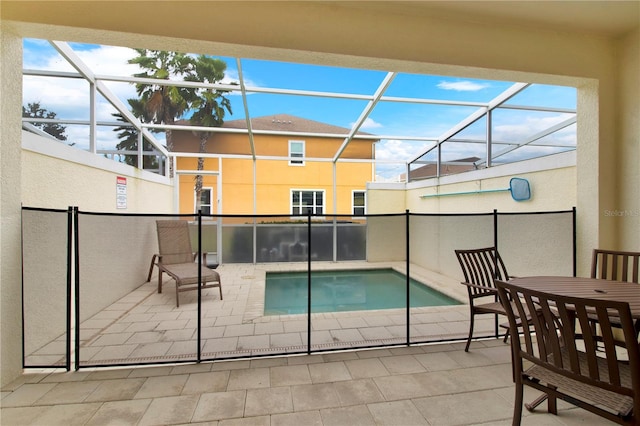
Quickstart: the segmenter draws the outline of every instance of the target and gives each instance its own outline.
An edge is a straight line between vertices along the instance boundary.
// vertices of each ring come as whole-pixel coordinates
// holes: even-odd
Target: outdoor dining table
[[[580,297],[613,301],[621,301],[629,303],[632,317],[636,319],[640,319],[640,284],[591,278],[555,276],[530,276],[524,277],[513,278],[509,281],[519,286],[529,289],[554,294],[569,296]]]
[[[592,278],[573,277],[561,276],[530,276],[526,277],[519,277],[508,280],[517,285],[528,289],[566,296],[580,297],[612,301],[621,301],[629,303],[631,314],[634,319],[640,320],[640,284]],[[532,411],[547,398],[547,394],[542,394],[532,402],[524,404],[528,411]]]

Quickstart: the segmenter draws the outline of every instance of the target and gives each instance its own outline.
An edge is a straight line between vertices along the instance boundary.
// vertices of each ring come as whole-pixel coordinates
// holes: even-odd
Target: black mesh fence
[[[23,209],[24,313],[25,366],[68,366],[67,349],[69,340],[76,367],[189,362],[457,340],[466,338],[469,324],[467,296],[454,249],[497,246],[512,274],[572,275],[574,266],[574,211],[519,214],[417,214],[405,213],[359,217],[341,216],[241,216],[112,214],[76,211],[73,228],[67,211]],[[175,281],[165,273],[160,282],[157,264],[159,252],[157,220],[172,220],[186,222],[192,251],[206,253],[193,259],[219,274],[222,292],[216,287],[177,293]],[[475,338],[495,335],[493,320],[477,321]],[[70,241],[76,244],[74,252],[68,249]]]
[[[23,322],[23,361],[25,367],[68,367],[70,363],[71,287],[71,212],[63,210],[22,208],[22,259],[23,267],[22,290]]]

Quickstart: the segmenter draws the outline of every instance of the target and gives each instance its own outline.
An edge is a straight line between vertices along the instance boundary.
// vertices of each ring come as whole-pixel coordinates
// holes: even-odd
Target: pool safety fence
[[[467,302],[454,249],[497,246],[511,274],[516,275],[570,275],[576,275],[576,209],[553,212],[453,214],[397,213],[354,217],[342,215],[304,216],[279,215],[125,214],[80,211],[76,206],[65,210],[22,207],[22,246],[23,368],[61,368],[66,370],[93,367],[195,362],[463,340],[467,336],[469,321]],[[312,307],[313,276],[323,270],[391,267],[405,276],[405,284],[397,289],[406,302],[402,308],[314,313]],[[176,306],[175,283],[164,274],[162,292],[158,292],[158,273],[152,259],[158,251],[156,221],[169,219],[188,221],[193,251],[207,255],[195,257],[198,263],[217,270],[221,277],[223,299],[215,288],[180,293],[180,307]],[[266,271],[306,271],[307,289],[289,290],[308,301],[305,313],[267,316],[264,312]],[[412,307],[411,278],[416,279],[464,303],[458,306]],[[496,319],[477,320],[475,337],[495,337],[499,332]],[[331,290],[337,294],[347,289],[333,285]],[[361,293],[346,295],[351,298],[366,297]]]

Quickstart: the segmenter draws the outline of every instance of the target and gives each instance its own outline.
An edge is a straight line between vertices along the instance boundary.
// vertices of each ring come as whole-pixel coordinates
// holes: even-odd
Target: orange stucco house
[[[349,129],[285,114],[252,118],[250,132],[245,119],[226,121],[220,130],[211,133],[207,143],[203,177],[202,212],[212,214],[283,215],[287,216],[306,215],[308,211],[315,215],[332,214],[356,216],[366,214],[366,182],[373,180],[374,169],[375,143],[379,140],[375,135],[359,132],[352,138],[348,138]],[[179,181],[179,201],[180,213],[194,213],[196,204],[194,187],[197,156],[177,155],[176,170]],[[175,130],[173,134],[174,152],[197,153],[199,148],[199,138],[193,131]]]

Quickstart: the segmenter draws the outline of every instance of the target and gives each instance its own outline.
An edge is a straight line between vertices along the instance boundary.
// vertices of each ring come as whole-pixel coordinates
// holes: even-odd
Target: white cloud
[[[553,126],[569,118],[572,114],[559,114],[557,115],[541,117],[537,116],[527,116],[523,118],[518,122],[513,123],[496,125],[493,131],[493,136],[495,140],[510,141],[521,142],[540,132]]]
[[[75,51],[85,64],[97,74],[104,75],[122,75],[129,76],[135,73],[140,72],[140,68],[134,64],[127,64],[128,60],[137,56],[136,51],[130,48],[111,46],[96,46],[96,48],[88,50],[81,50]]]
[[[478,91],[483,89],[489,87],[489,85],[470,81],[443,81],[438,84],[437,87],[444,90],[463,91]]]
[[[431,143],[394,140],[383,140],[376,145],[376,159],[383,160],[396,160],[403,163],[410,159],[426,148]]]
[[[381,128],[384,126],[383,125],[370,118],[366,118],[362,126],[361,125],[361,129],[372,129]],[[353,122],[349,124],[352,126],[356,123],[354,122]]]
[[[87,82],[83,80],[64,78],[33,77],[27,76],[23,88],[23,103],[40,102],[42,107],[57,114],[58,118],[81,119],[88,119],[89,107],[89,87]],[[129,76],[140,71],[139,66],[126,63],[129,59],[135,57],[136,53],[133,49],[111,46],[97,46],[86,50],[74,50],[84,64],[96,74],[105,75]],[[75,72],[75,68],[52,49],[25,49],[24,56],[24,67],[58,71]],[[105,82],[111,91],[127,106],[126,99],[135,97],[135,87],[130,84]],[[114,110],[109,103],[99,97],[96,104],[96,111],[98,120],[113,120],[111,114]]]

